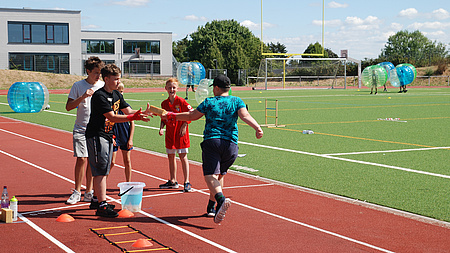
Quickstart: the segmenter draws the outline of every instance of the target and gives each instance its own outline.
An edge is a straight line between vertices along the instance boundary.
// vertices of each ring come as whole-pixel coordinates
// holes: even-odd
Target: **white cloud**
[[[416,22],[408,26],[408,28],[410,28],[414,30],[429,29],[441,29],[450,28],[450,23],[444,23],[437,21],[433,22],[426,22],[422,23]]]
[[[205,21],[209,20],[207,18],[202,16],[203,17],[199,17],[194,15],[189,15],[187,16],[186,16],[182,19],[186,20],[191,21]]]
[[[371,16],[369,16],[365,19],[364,19],[357,17],[347,17],[345,21],[345,27],[342,27],[342,29],[360,30],[377,29],[378,29],[381,22],[377,17]]]
[[[390,28],[397,31],[401,30],[403,27],[403,25],[398,23],[391,23]]]
[[[342,21],[338,19],[333,19],[335,20],[325,20],[325,26],[328,27],[337,27],[342,25]],[[312,23],[313,25],[320,26],[322,25],[322,20],[313,20]]]
[[[344,4],[338,3],[334,1],[333,1],[329,3],[328,6],[330,8],[347,8],[349,5],[345,3]]]
[[[409,18],[413,18],[418,17],[416,16],[420,13],[414,8],[410,8],[400,11],[399,15],[397,16]]]
[[[259,24],[257,24],[249,20],[245,20],[241,22],[240,25],[241,25],[248,28],[252,30],[257,29],[259,29]]]
[[[441,37],[446,35],[447,34],[443,31],[439,30],[440,31],[432,32],[421,32],[426,36]]]
[[[443,20],[449,18],[450,16],[449,12],[446,10],[441,8],[436,10],[435,9],[432,13],[432,16],[437,19],[439,20]]]
[[[101,27],[96,25],[91,24],[89,25],[82,26],[82,29],[88,30],[89,29],[98,29]]]
[[[137,7],[146,6],[149,2],[149,0],[126,0],[122,1],[113,1],[112,3],[116,5],[119,5],[133,7]]]

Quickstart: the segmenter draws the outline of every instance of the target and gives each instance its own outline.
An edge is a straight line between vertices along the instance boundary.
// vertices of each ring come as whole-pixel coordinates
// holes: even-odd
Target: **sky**
[[[261,0],[231,0],[225,1],[203,0],[42,0],[3,0],[0,4],[0,8],[21,8],[42,9],[81,10],[82,30],[107,31],[172,32],[173,42],[182,39],[208,22],[215,20],[227,20],[232,19],[249,28],[256,37],[261,38]],[[430,40],[444,43],[450,50],[450,5],[448,0],[406,0],[402,1],[394,0],[337,0],[324,2],[325,22],[324,46],[339,55],[341,50],[348,50],[348,56],[360,60],[378,57],[390,36],[401,30],[420,31]],[[262,0],[263,32],[263,43],[281,43],[286,46],[288,53],[303,53],[309,44],[317,42],[322,43],[322,0]]]

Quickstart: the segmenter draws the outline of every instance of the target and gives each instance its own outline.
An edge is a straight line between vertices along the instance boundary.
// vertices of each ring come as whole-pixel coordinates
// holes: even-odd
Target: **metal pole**
[[[267,58],[265,58],[265,71],[266,69],[265,74],[265,88],[267,91]]]

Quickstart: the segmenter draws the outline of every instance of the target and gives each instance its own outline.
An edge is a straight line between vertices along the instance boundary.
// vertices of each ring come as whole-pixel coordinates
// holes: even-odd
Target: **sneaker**
[[[208,205],[207,210],[207,216],[212,217],[214,217],[216,213],[214,206],[210,207]]]
[[[179,188],[179,186],[177,182],[174,182],[174,183],[169,180],[167,180],[169,181],[164,184],[159,185],[159,188],[162,189],[175,189]]]
[[[218,204],[215,216],[214,218],[214,222],[218,224],[222,222],[224,220],[225,216],[226,213],[228,209],[231,205],[231,200],[229,199],[227,197],[219,207],[219,204]]]
[[[93,197],[93,190],[92,190],[88,192],[85,192],[83,199],[83,202],[91,202],[91,201]]]
[[[112,218],[114,218],[118,216],[118,213],[114,211],[110,204],[108,204],[102,207],[98,207],[96,212],[95,215],[103,217]]]
[[[375,95],[377,95],[377,92],[375,92]]]
[[[184,187],[183,192],[191,192],[192,190],[192,185],[188,182],[184,184]]]
[[[400,91],[397,93],[402,93],[404,91]]]
[[[73,190],[73,192],[71,196],[69,198],[65,203],[69,205],[72,205],[78,203],[81,199],[81,193],[76,190]]]
[[[96,209],[98,209],[99,205],[99,202],[97,201],[93,202],[95,201],[92,199],[90,204],[89,207],[91,210]],[[113,210],[115,207],[115,205],[114,204],[110,204],[108,202],[108,204]]]
[[[408,91],[406,90],[402,91],[405,93]]]

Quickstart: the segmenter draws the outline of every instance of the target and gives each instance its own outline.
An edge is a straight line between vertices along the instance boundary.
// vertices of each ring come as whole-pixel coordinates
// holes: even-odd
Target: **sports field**
[[[392,88],[387,92],[381,92],[377,95],[370,95],[368,90],[317,89],[256,91],[252,90],[233,90],[232,94],[241,97],[248,106],[251,114],[260,124],[264,124],[265,116],[265,99],[268,99],[269,107],[274,109],[274,100],[278,100],[279,123],[286,126],[281,128],[264,128],[265,133],[263,139],[257,140],[253,129],[239,121],[240,140],[240,154],[246,155],[237,159],[234,169],[262,177],[339,195],[421,215],[440,220],[450,222],[450,158],[450,135],[448,129],[450,122],[450,88],[410,88],[407,93],[397,93],[397,89]],[[65,112],[65,104],[68,94],[50,94],[50,109],[36,114],[16,114],[9,108],[6,95],[0,95],[0,115],[68,131],[72,130],[76,111]],[[156,117],[148,123],[138,122],[134,140],[135,146],[143,149],[164,153],[164,138],[158,135],[160,119]],[[162,91],[144,93],[125,93],[125,99],[135,109],[148,103],[158,106],[168,95]],[[201,161],[201,153],[199,145],[202,140],[204,119],[190,123],[191,148],[188,156],[190,160]],[[195,109],[197,103],[192,92],[189,101]],[[303,134],[302,130],[313,130],[315,134]],[[268,118],[268,123],[274,123],[275,118]],[[275,112],[269,109],[269,115],[274,116]]]

